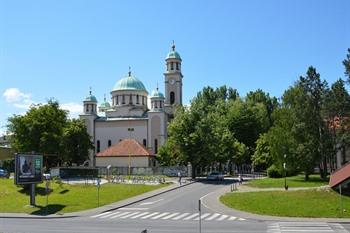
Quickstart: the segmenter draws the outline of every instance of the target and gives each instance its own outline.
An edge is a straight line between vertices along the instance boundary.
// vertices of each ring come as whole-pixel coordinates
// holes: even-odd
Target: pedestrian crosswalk
[[[200,216],[199,213],[194,213],[168,212],[164,212],[134,211],[136,212],[128,211],[108,211],[106,212],[91,216],[91,218],[98,219],[130,219],[135,220],[133,219],[142,220],[157,220],[190,221],[199,221],[199,219],[206,221],[243,221],[246,219],[217,213],[202,213]]]
[[[348,233],[348,232],[341,224],[337,223],[315,222],[278,222],[276,223],[272,223],[268,225],[267,233],[286,233],[284,232],[293,233],[299,233],[304,232],[313,233],[311,232],[318,233]]]

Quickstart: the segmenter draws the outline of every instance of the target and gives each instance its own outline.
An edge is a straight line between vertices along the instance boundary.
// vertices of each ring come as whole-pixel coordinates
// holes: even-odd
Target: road
[[[148,233],[186,233],[199,232],[199,224],[201,221],[201,232],[205,233],[260,232],[274,233],[281,232],[333,232],[346,233],[346,225],[312,222],[308,223],[288,222],[269,222],[248,220],[215,212],[202,206],[201,211],[202,220],[199,222],[198,201],[200,198],[217,189],[223,187],[224,184],[210,183],[202,183],[198,182],[181,188],[143,201],[120,209],[111,210],[103,213],[96,213],[89,216],[61,219],[0,219],[0,232],[7,233],[22,232],[28,233],[55,232],[59,233],[68,232],[81,233],[100,232],[139,233],[146,229]]]

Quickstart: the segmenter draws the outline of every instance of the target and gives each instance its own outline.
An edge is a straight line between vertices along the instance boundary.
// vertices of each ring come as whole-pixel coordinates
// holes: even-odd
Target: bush
[[[271,165],[267,170],[267,173],[268,177],[273,178],[281,178],[283,175],[283,171],[280,170],[282,169],[278,169],[275,165]]]

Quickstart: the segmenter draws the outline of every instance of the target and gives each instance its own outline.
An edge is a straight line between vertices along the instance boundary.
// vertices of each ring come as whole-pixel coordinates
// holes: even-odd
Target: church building
[[[118,167],[147,167],[155,165],[155,155],[158,151],[158,148],[164,144],[167,137],[167,124],[173,117],[175,106],[182,105],[182,85],[181,58],[179,54],[175,49],[174,43],[171,50],[166,57],[166,69],[164,73],[165,89],[165,95],[157,88],[149,94],[141,80],[135,77],[130,70],[126,76],[117,81],[110,93],[110,102],[105,99],[98,107],[98,102],[95,96],[90,92],[83,102],[84,106],[84,113],[80,115],[80,119],[84,120],[88,131],[94,144],[95,149],[90,151],[89,156],[89,162],[90,166],[106,166],[110,165]]]

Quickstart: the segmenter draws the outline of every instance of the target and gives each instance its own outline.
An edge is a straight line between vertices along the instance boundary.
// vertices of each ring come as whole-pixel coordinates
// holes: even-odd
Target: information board
[[[31,184],[40,183],[42,182],[43,170],[43,157],[42,155],[34,154],[16,154],[15,157],[15,184]]]

